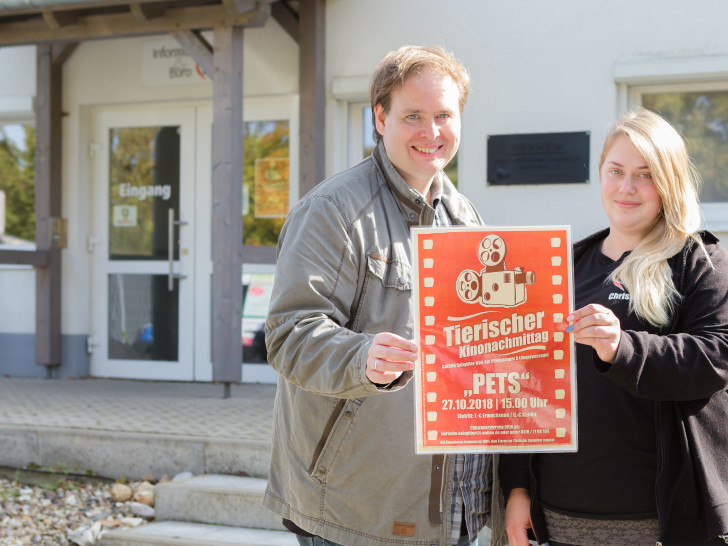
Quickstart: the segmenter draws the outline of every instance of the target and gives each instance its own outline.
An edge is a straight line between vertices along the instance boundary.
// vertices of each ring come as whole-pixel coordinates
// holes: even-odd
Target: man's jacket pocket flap
[[[368,270],[381,281],[384,286],[401,290],[411,290],[412,286],[412,269],[409,263],[402,262],[396,259],[392,260],[381,254],[374,252],[368,254]]]

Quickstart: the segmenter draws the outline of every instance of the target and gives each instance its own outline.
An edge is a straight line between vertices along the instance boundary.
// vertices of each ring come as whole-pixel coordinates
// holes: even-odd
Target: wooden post
[[[62,88],[62,65],[65,58],[55,62],[53,47],[49,44],[38,44],[37,49],[37,86],[35,108],[36,114],[35,203],[35,235],[37,251],[48,253],[47,265],[36,267],[36,363],[47,366],[55,366],[61,364],[61,249],[57,241],[52,240],[51,227],[52,219],[60,220],[62,212],[61,156],[62,124],[61,98]]]
[[[300,102],[300,161],[299,196],[303,196],[325,177],[325,50],[325,0],[301,0],[299,10],[299,52],[300,66],[299,70]]]
[[[242,302],[242,154],[243,114],[242,110],[243,80],[242,73],[243,27],[217,27],[214,32],[213,87],[213,122],[212,145],[213,154],[212,191],[212,256],[213,264],[212,287],[212,352],[213,380],[221,382],[240,382],[242,378],[242,341],[241,336]]]

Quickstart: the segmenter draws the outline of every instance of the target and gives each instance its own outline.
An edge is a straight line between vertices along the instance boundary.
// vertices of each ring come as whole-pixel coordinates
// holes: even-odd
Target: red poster
[[[568,227],[413,228],[413,262],[415,270],[415,338],[421,350],[415,370],[416,406],[416,440],[418,452],[494,452],[577,451],[574,346],[565,321],[573,307],[571,238]]]

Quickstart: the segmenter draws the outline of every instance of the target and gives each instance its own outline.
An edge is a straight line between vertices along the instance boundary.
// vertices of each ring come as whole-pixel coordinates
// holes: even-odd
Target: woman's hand
[[[573,333],[575,342],[591,346],[597,353],[600,359],[605,362],[613,363],[621,337],[620,322],[610,309],[598,304],[590,304],[572,313],[565,320],[572,322],[566,331]]]
[[[404,371],[414,370],[414,362],[418,356],[418,348],[413,340],[408,340],[396,334],[387,332],[376,334],[368,351],[366,375],[369,380],[377,384],[388,384],[400,377]]]
[[[505,519],[505,523],[509,546],[529,546],[529,541],[527,533],[528,529],[532,528],[530,509],[531,502],[528,491],[524,488],[514,488],[510,493],[506,504]]]

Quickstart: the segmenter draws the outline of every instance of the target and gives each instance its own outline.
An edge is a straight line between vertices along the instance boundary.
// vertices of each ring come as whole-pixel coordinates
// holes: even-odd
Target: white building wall
[[[405,44],[441,45],[454,52],[470,69],[472,78],[471,94],[464,114],[459,177],[460,189],[471,198],[490,225],[572,224],[575,239],[607,225],[600,203],[597,165],[603,138],[610,123],[621,113],[614,75],[616,64],[634,60],[696,59],[728,54],[728,34],[724,29],[728,6],[723,0],[702,0],[686,5],[679,0],[616,0],[607,4],[581,0],[534,1],[460,0],[446,4],[432,0],[369,0],[336,0],[327,3],[327,74],[330,79],[368,75],[387,52]],[[578,185],[486,186],[486,135],[575,131],[591,131],[590,183]],[[329,144],[328,169],[332,172],[340,168],[345,152],[336,147],[341,138],[336,129],[326,135]],[[341,108],[330,102],[328,112],[331,123],[340,131]],[[366,99],[367,89],[362,87],[362,97]]]
[[[0,333],[9,334],[20,334],[33,332],[35,328],[35,274],[31,266],[0,266],[0,303],[2,311],[0,313]]]
[[[35,64],[36,50],[35,46],[19,46],[13,47],[0,48],[0,120],[4,121],[32,116],[32,103],[28,102],[35,94],[36,77]]]
[[[675,61],[687,67],[728,56],[728,35],[724,28],[728,15],[728,4],[721,0],[699,0],[687,6],[680,0],[615,0],[607,4],[586,0],[512,0],[456,0],[448,3],[432,0],[329,0],[326,6],[327,174],[342,170],[347,164],[347,101],[368,101],[367,80],[378,61],[389,51],[407,43],[444,45],[469,67],[472,77],[471,95],[465,110],[460,158],[460,186],[491,225],[571,224],[575,240],[607,224],[599,200],[597,166],[602,140],[609,125],[626,106],[626,94],[615,79],[615,71],[626,63],[659,63]],[[210,103],[212,88],[210,84],[145,86],[142,71],[142,47],[159,36],[117,40],[100,40],[81,44],[64,66],[64,113],[63,216],[68,219],[68,247],[63,253],[63,334],[89,333],[91,262],[86,248],[93,203],[88,153],[94,109],[135,104]],[[591,135],[590,183],[581,185],[486,186],[486,138],[490,134],[590,131]],[[271,18],[265,28],[245,30],[244,91],[245,97],[289,95],[298,93],[298,46]],[[30,119],[35,88],[35,47],[9,47],[0,49],[0,122]],[[19,286],[19,290],[1,290],[2,307],[15,308],[14,301],[28,311],[10,325],[0,321],[0,332],[34,332],[34,305],[29,307],[34,285],[34,272],[0,267],[0,284]],[[337,83],[345,82],[346,93],[336,94]],[[728,78],[728,68],[710,76]]]
[[[21,46],[23,47],[0,48],[0,123],[25,123],[33,120],[33,98],[35,94],[35,62],[36,50],[34,46]],[[0,315],[0,333],[15,334],[33,332],[35,328],[35,274],[31,266],[0,266],[0,304],[2,308]]]

